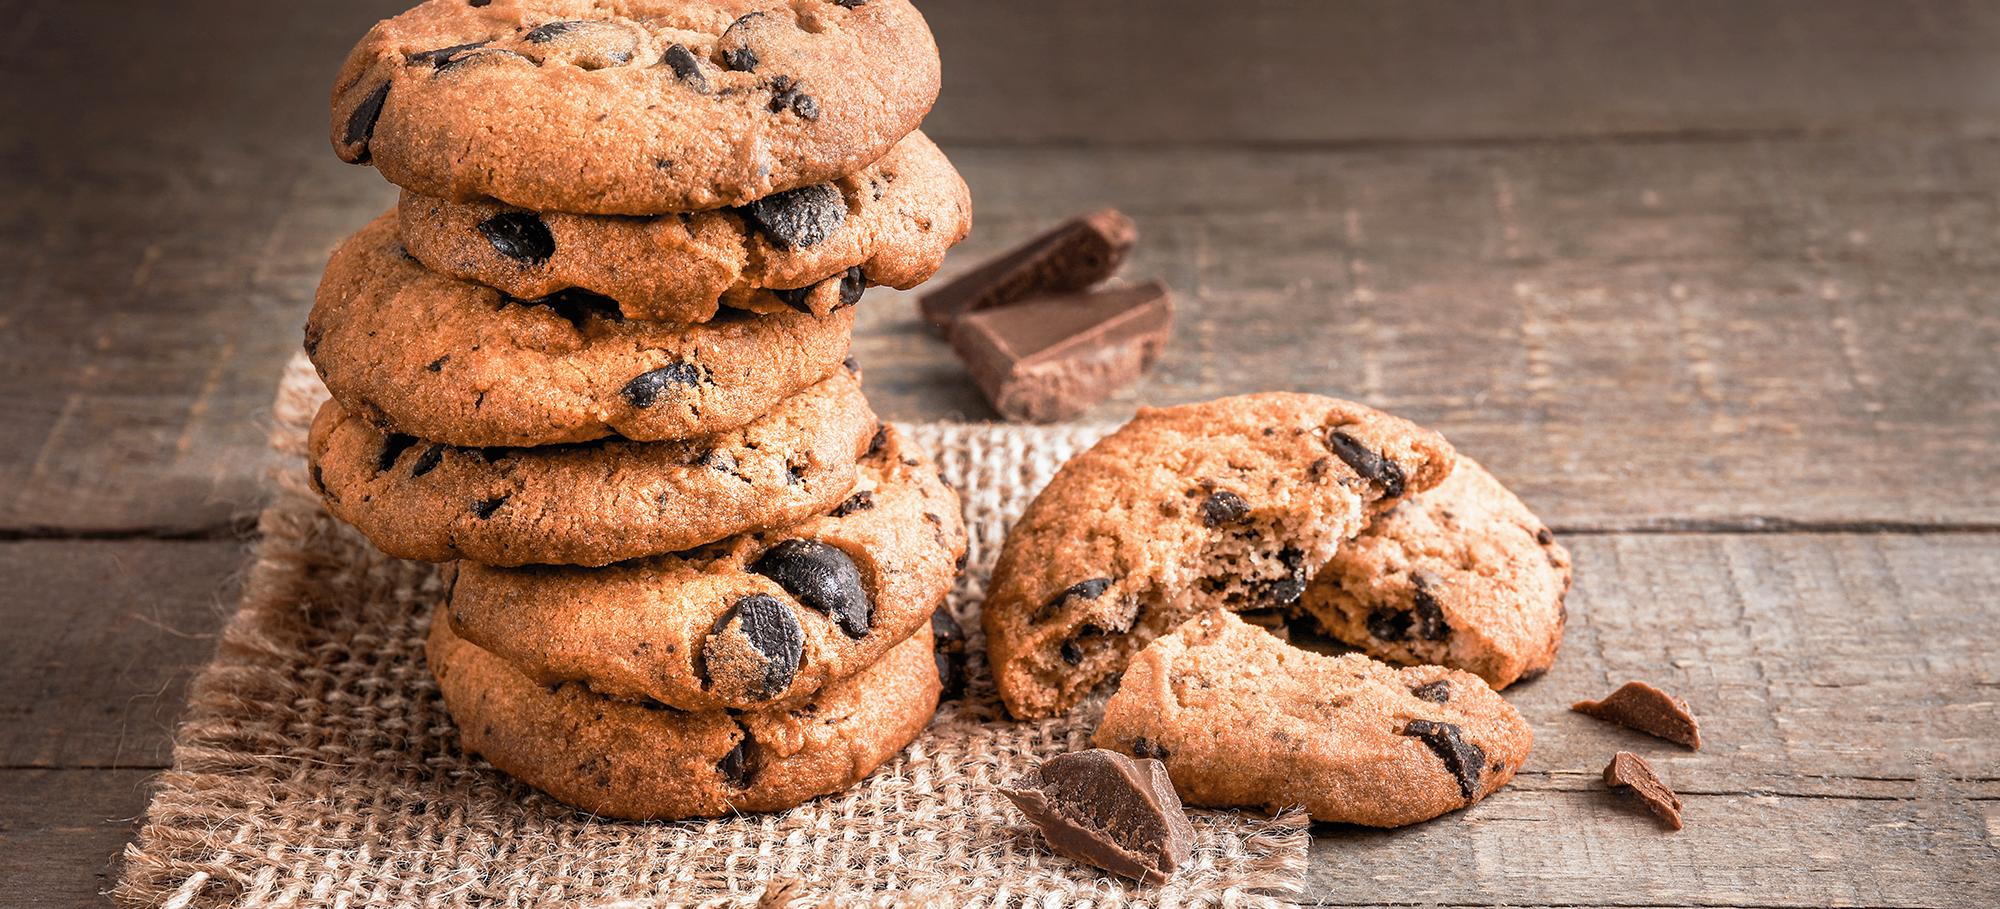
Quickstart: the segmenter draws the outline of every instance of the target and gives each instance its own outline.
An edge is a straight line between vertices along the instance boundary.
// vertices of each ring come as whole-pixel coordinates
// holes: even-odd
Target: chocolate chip
[[[804,638],[802,629],[792,611],[776,598],[763,594],[753,594],[740,599],[716,621],[703,645],[702,659],[696,668],[707,679],[711,667],[731,665],[733,642],[727,632],[731,625],[763,663],[763,670],[750,694],[757,699],[766,699],[788,687],[798,671],[803,655]]]
[[[753,72],[760,61],[755,53],[750,48],[746,47],[729,48],[723,51],[723,61],[726,68],[732,71],[745,72]]]
[[[452,57],[460,53],[481,48],[487,45],[488,41],[478,41],[409,54],[406,55],[406,65],[430,65],[434,68],[441,66]]]
[[[578,288],[570,288],[539,298],[519,302],[523,305],[544,307],[569,322],[580,332],[592,317],[622,321],[622,315],[617,303],[609,297]]]
[[[1259,603],[1271,606],[1285,606],[1298,602],[1309,584],[1309,579],[1303,565],[1304,552],[1292,547],[1285,547],[1276,555],[1279,561],[1289,569],[1288,574],[1280,578],[1263,580],[1257,587],[1256,593]]]
[[[1154,759],[1164,761],[1170,756],[1171,752],[1166,748],[1143,736],[1138,736],[1133,741],[1131,751],[1134,756],[1141,758]]]
[[[764,14],[753,12],[742,16],[732,22],[719,39],[722,50],[723,63],[728,70],[741,72],[754,72],[760,61],[757,55],[747,46],[747,33]]]
[[[1398,464],[1369,449],[1353,436],[1336,428],[1326,435],[1326,445],[1344,462],[1364,479],[1377,484],[1382,490],[1382,499],[1393,499],[1402,496],[1405,486],[1405,475]]]
[[[866,290],[865,271],[859,266],[852,266],[840,277],[839,296],[839,307],[853,306],[858,303]]]
[[[706,94],[709,90],[709,83],[700,68],[698,58],[684,46],[680,44],[673,44],[664,52],[663,63],[668,66],[677,78],[698,92]]]
[[[1059,654],[1065,663],[1072,666],[1079,665],[1082,659],[1082,648],[1079,640],[1072,638],[1063,642],[1059,649]]]
[[[1410,691],[1416,698],[1434,703],[1447,703],[1451,696],[1451,688],[1448,680],[1440,679],[1435,681],[1414,687]]]
[[[1074,600],[1095,600],[1102,596],[1113,582],[1111,578],[1101,577],[1078,582],[1065,589],[1044,603],[1031,618],[1031,622],[1045,621]]]
[[[492,515],[508,501],[508,496],[503,495],[495,498],[476,501],[471,508],[472,513],[481,520],[489,519]]]
[[[344,135],[344,144],[355,147],[350,160],[356,163],[363,163],[369,160],[369,144],[390,90],[390,83],[385,82],[374,90],[350,113]]]
[[[555,253],[555,241],[548,227],[538,214],[528,211],[506,211],[479,222],[477,229],[499,254],[514,260],[535,264],[546,262]]]
[[[640,374],[628,382],[621,390],[622,396],[634,407],[649,408],[679,389],[697,387],[709,378],[703,369],[695,363],[677,362]]]
[[[931,623],[935,644],[934,659],[940,678],[942,700],[954,699],[963,693],[966,682],[964,664],[965,637],[962,629],[953,617],[945,610],[941,608],[932,613]]]
[[[1371,611],[1365,621],[1370,634],[1384,641],[1404,641],[1415,637],[1430,641],[1440,641],[1447,638],[1451,630],[1446,620],[1441,606],[1435,598],[1423,573],[1412,574],[1412,608],[1408,610],[1380,607]]]
[[[773,95],[768,108],[773,113],[782,113],[788,109],[804,120],[815,121],[819,118],[820,111],[816,100],[804,93],[790,77],[778,76],[772,80]]]
[[[413,463],[411,473],[412,478],[422,477],[430,472],[440,464],[446,446],[439,444],[432,444],[421,453]]]
[[[393,433],[386,436],[382,450],[378,457],[377,472],[385,472],[391,469],[401,455],[418,441],[414,436],[397,433]]]
[[[741,730],[742,735],[731,749],[717,764],[717,771],[727,784],[734,788],[747,788],[752,776],[748,756],[750,738],[747,728]]]
[[[468,0],[469,6],[476,8],[490,6],[491,0]]]
[[[840,548],[816,540],[788,539],[770,548],[751,567],[751,571],[771,579],[805,605],[831,617],[844,633],[853,638],[865,637],[872,625],[872,604],[860,571],[850,556]]]
[[[875,505],[873,498],[872,491],[864,490],[855,493],[839,505],[829,515],[833,517],[844,517],[858,511],[874,509]]]
[[[426,370],[435,373],[441,372],[445,363],[449,361],[451,357],[447,354],[439,357],[426,365]]]
[[[842,224],[848,213],[846,202],[839,189],[831,184],[816,184],[766,196],[747,204],[740,210],[776,245],[785,249],[809,248],[825,240]]]
[[[942,607],[932,613],[931,622],[932,630],[936,645],[941,651],[962,652],[967,641],[962,627],[950,613]]]
[[[1539,544],[1545,546],[1555,543],[1555,537],[1552,531],[1545,527],[1537,530],[1535,537]]]
[[[1030,788],[1000,790],[1040,830],[1052,850],[1079,862],[1146,883],[1162,884],[1191,857],[1194,832],[1163,765],[1099,748],[1060,755],[1043,762],[1030,779]]]
[[[531,30],[523,36],[528,43],[535,44],[548,43],[568,33],[586,26],[587,22],[576,20],[565,20],[547,23]]]
[[[867,0],[832,0],[833,4],[850,10],[866,4]]]
[[[1410,721],[1400,734],[1419,738],[1443,761],[1447,768],[1457,779],[1461,794],[1470,801],[1479,790],[1480,776],[1485,764],[1485,752],[1475,744],[1464,740],[1462,729],[1457,725],[1418,719]]]
[[[864,457],[873,457],[881,452],[885,446],[888,438],[889,428],[887,423],[878,424],[878,428],[872,437],[865,452]]]
[[[1200,506],[1204,524],[1210,527],[1216,527],[1228,524],[1240,524],[1247,523],[1251,507],[1236,493],[1226,490],[1217,490],[1209,493]]]

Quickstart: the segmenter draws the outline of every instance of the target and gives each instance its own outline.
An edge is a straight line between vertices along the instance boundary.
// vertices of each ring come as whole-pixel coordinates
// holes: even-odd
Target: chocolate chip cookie
[[[1308,394],[1265,393],[1163,409],[1150,409],[1063,466],[1011,530],[998,560],[983,613],[990,659],[1002,697],[1016,718],[1044,717],[1068,708],[1100,681],[1119,671],[1130,654],[1207,606],[1246,609],[1292,605],[1339,544],[1359,532],[1368,515],[1438,485],[1451,467],[1452,449],[1440,436],[1401,419],[1352,402]]]
[[[1218,608],[1201,614],[1133,656],[1094,736],[1096,745],[1163,762],[1180,797],[1190,804],[1267,809],[1302,805],[1315,820],[1388,827],[1415,823],[1475,803],[1510,780],[1532,749],[1532,731],[1515,710],[1475,675],[1430,665],[1397,669],[1359,654],[1325,656],[1300,650]]]
[[[913,133],[869,168],[833,181],[779,193],[738,208],[639,218],[532,212],[489,201],[456,202],[404,192],[398,210],[400,235],[409,252],[435,271],[495,287],[516,298],[539,298],[576,288],[611,298],[628,319],[707,321],[723,306],[763,312],[805,311],[819,316],[854,303],[868,284],[913,288],[934,274],[947,251],[971,229],[970,202],[966,185],[940,151],[920,133]]]
[[[430,561],[463,558],[490,565],[555,564],[592,565],[689,549],[734,535],[790,525],[831,510],[850,495],[878,424],[853,376],[841,371],[742,428],[679,442],[603,441],[536,448],[464,448],[383,432],[331,401],[321,409],[309,435],[310,479],[330,510],[392,556]]]
[[[1570,555],[1527,507],[1477,463],[1460,454],[1451,473],[1439,487],[1410,497],[1379,515],[1353,540],[1343,545],[1307,588],[1300,605],[1331,635],[1380,659],[1403,664],[1436,664],[1475,673],[1497,689],[1547,671],[1561,641],[1566,614],[1564,599],[1572,577]]]
[[[757,316],[739,312],[701,324],[624,321],[608,299],[576,290],[524,302],[490,288],[433,273],[400,250],[392,218],[384,215],[334,252],[306,326],[305,346],[330,392],[346,409],[394,431],[451,444],[525,446],[587,441],[615,434],[638,440],[680,439],[740,427],[788,397],[836,372],[848,352],[854,313],[845,310],[820,317],[796,311]]]
[[[860,485],[833,510],[795,526],[732,538],[697,550],[592,569],[542,566],[506,570],[462,562],[446,613],[455,633],[504,659],[541,685],[577,680],[601,695],[655,701],[684,710],[746,709],[808,696],[871,665],[893,646],[925,626],[952,584],[967,543],[956,497],[923,454],[889,428],[881,444],[862,461]]]
[[[489,197],[534,210],[610,214],[654,214],[734,205],[851,173],[879,158],[919,124],[934,102],[940,82],[937,50],[921,14],[903,0],[430,0],[374,26],[348,56],[333,89],[331,136],[337,155],[352,163],[372,162],[393,183],[426,195],[454,199]]]
[[[937,705],[938,685],[928,630],[921,629],[870,668],[803,701],[746,712],[683,712],[655,704],[607,697],[574,682],[549,687],[532,680],[507,661],[456,636],[447,622],[433,621],[427,659],[464,748],[520,780],[593,815],[633,819],[670,819],[780,810],[854,785],[896,754],[926,727]]]

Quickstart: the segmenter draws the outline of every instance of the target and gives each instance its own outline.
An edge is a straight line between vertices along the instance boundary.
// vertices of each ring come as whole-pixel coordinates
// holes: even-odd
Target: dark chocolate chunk
[[[1451,695],[1451,688],[1448,680],[1441,679],[1415,687],[1411,691],[1412,695],[1419,699],[1440,704],[1449,702]]]
[[[650,408],[679,389],[697,387],[710,379],[704,369],[697,364],[685,362],[676,362],[643,373],[629,381],[621,390],[622,395],[633,407]]]
[[[873,457],[882,451],[887,442],[889,428],[886,423],[878,424],[878,428],[871,438],[868,446],[863,457]]]
[[[548,43],[566,34],[584,27],[589,23],[578,20],[564,20],[546,23],[527,32],[523,37],[528,43],[535,44]]]
[[[1630,681],[1600,701],[1585,700],[1573,704],[1572,710],[1605,720],[1697,750],[1702,746],[1697,719],[1686,702],[1645,682]]]
[[[1662,781],[1649,763],[1635,753],[1619,751],[1603,770],[1603,780],[1612,789],[1629,788],[1664,825],[1675,830],[1683,829],[1682,809],[1683,803],[1676,793]]]
[[[847,269],[840,277],[838,308],[852,306],[858,303],[866,290],[866,277],[863,268],[857,265]]]
[[[846,219],[849,210],[839,189],[831,184],[817,184],[773,194],[753,201],[739,210],[774,244],[785,249],[809,248],[827,239]]]
[[[803,631],[792,611],[776,598],[763,594],[753,594],[740,599],[716,621],[703,645],[701,658],[695,669],[712,684],[714,671],[744,672],[740,639],[763,666],[754,679],[743,680],[754,683],[749,689],[750,697],[767,699],[788,687],[798,671],[803,656],[804,638]]]
[[[366,163],[370,158],[368,146],[391,88],[390,83],[385,82],[368,94],[353,110],[347,121],[343,139],[350,148],[343,157],[351,163]]]
[[[1156,281],[1141,285],[1068,296],[1040,298],[972,313],[958,319],[951,332],[951,344],[979,388],[1002,416],[1016,421],[1051,422],[1074,418],[1140,377],[1155,362],[1171,335],[1172,305],[1170,292]]]
[[[544,307],[569,322],[580,332],[593,317],[621,321],[622,315],[617,303],[608,297],[578,288],[569,288],[543,297],[519,302],[523,305]]]
[[[866,4],[867,0],[831,0],[836,5],[848,9],[853,9]]]
[[[442,368],[451,358],[448,353],[439,357],[426,365],[426,370],[435,373],[441,372]]]
[[[719,38],[724,66],[732,71],[745,72],[754,72],[761,61],[747,43],[749,31],[764,14],[760,12],[753,12],[744,15],[733,21]]]
[[[773,95],[769,104],[769,110],[774,113],[783,113],[788,109],[806,121],[816,121],[821,113],[816,100],[802,91],[794,80],[786,76],[777,76],[772,81]]]
[[[1044,762],[1028,780],[1028,788],[1000,790],[1040,831],[1052,850],[1073,860],[1145,883],[1162,884],[1192,855],[1193,830],[1163,765],[1156,760],[1138,760],[1104,748],[1059,755]]]
[[[490,6],[491,0],[468,0],[469,6],[476,8]]]
[[[1326,445],[1362,478],[1378,485],[1382,491],[1381,499],[1399,498],[1404,492],[1405,477],[1401,468],[1397,463],[1369,449],[1353,436],[1339,429],[1332,429],[1326,435]]]
[[[411,471],[411,478],[417,478],[426,475],[439,465],[446,447],[441,444],[432,444],[421,453],[413,463]]]
[[[833,517],[845,517],[858,511],[869,510],[875,507],[872,491],[863,490],[855,493],[839,505],[829,515]]]
[[[708,93],[709,83],[700,68],[698,58],[683,45],[674,43],[665,51],[662,62],[669,67],[676,77],[700,93]]]
[[[508,501],[508,496],[503,495],[498,497],[476,501],[471,507],[472,513],[478,518],[482,520],[488,519]]]
[[[406,65],[429,65],[435,68],[442,65],[452,57],[460,53],[484,47],[489,41],[477,41],[468,43],[408,54],[406,56]]]
[[[979,310],[1007,305],[1031,296],[1080,292],[1100,283],[1117,271],[1136,239],[1136,230],[1129,218],[1116,210],[1106,209],[1065,222],[922,296],[919,303],[923,317],[938,334],[949,334],[953,323],[961,316]]]
[[[940,678],[942,700],[954,699],[963,693],[966,681],[965,668],[965,635],[960,625],[947,610],[940,608],[932,613],[931,621],[935,650],[934,655]]]
[[[1044,621],[1051,617],[1074,600],[1094,600],[1102,596],[1113,582],[1111,578],[1102,577],[1084,580],[1074,584],[1057,594],[1042,605],[1031,618],[1032,623]]]
[[[751,567],[751,571],[771,579],[805,605],[831,617],[839,628],[851,638],[865,637],[872,625],[872,603],[859,568],[845,550],[817,540],[787,539],[771,547]]]
[[[555,241],[551,232],[540,216],[532,211],[506,211],[479,222],[477,229],[489,242],[498,253],[513,260],[534,264],[546,262],[555,253]]]
[[[1480,775],[1485,765],[1485,755],[1480,747],[1464,739],[1462,729],[1454,724],[1417,719],[1409,722],[1400,734],[1418,738],[1443,761],[1447,768],[1456,778],[1462,794],[1467,800],[1473,799],[1480,789]]]
[[[748,728],[741,728],[742,735],[731,749],[717,764],[717,772],[730,787],[740,789],[748,787],[752,776],[748,752],[751,741]]]
[[[1536,531],[1536,539],[1539,544],[1545,546],[1553,544],[1556,541],[1553,532],[1544,526]]]
[[[391,469],[403,453],[419,441],[416,437],[399,433],[392,433],[385,436],[383,448],[378,457],[377,472],[385,472]]]
[[[1132,745],[1132,753],[1135,757],[1155,759],[1163,761],[1170,757],[1171,751],[1143,736],[1134,738]]]
[[[1226,490],[1216,490],[1209,493],[1200,506],[1203,523],[1209,527],[1247,523],[1251,509],[1247,502],[1236,493]]]
[[[1425,573],[1412,574],[1412,607],[1407,610],[1388,607],[1379,607],[1372,610],[1364,621],[1370,634],[1384,641],[1406,641],[1414,637],[1429,641],[1442,641],[1450,635],[1450,629],[1440,605],[1431,591]]]
[[[745,72],[754,72],[760,61],[756,54],[747,46],[724,49],[723,54],[723,60],[725,67],[732,71]]]

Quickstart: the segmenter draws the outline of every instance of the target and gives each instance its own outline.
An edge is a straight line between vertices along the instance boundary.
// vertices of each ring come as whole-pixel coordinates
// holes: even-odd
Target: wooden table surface
[[[1302,389],[1355,397],[1439,428],[1522,492],[1576,551],[1571,633],[1554,674],[1510,694],[1538,728],[1537,755],[1513,785],[1473,811],[1400,832],[1324,829],[1315,842],[1308,901],[1327,905],[1994,906],[2000,901],[2000,108],[2000,8],[1966,2],[1683,3],[937,0],[924,4],[946,56],[947,89],[928,125],[972,183],[979,228],[945,267],[954,272],[1055,219],[1107,203],[1131,213],[1145,234],[1129,275],[1165,278],[1181,295],[1177,336],[1156,372],[1093,416],[1256,389]],[[336,163],[323,139],[326,86],[347,45],[396,3],[0,1],[0,194],[0,623],[0,905],[98,905],[168,748],[183,689],[230,610],[260,488],[266,409],[330,246],[391,201],[374,172]],[[992,418],[947,351],[918,330],[908,297],[880,291],[865,303],[858,346],[879,409],[895,419]],[[1565,714],[1562,705],[1638,676],[1681,691],[1705,714],[1710,748],[1689,754]],[[1596,771],[1620,747],[1650,754],[1687,798],[1690,828],[1669,835],[1599,788]]]

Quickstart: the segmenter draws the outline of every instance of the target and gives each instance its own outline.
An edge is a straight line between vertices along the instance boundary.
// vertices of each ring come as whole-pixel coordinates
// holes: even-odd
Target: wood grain
[[[0,880],[5,882],[0,904],[12,907],[101,907],[109,904],[102,894],[112,886],[123,845],[131,839],[148,800],[151,771],[98,769],[72,770],[17,769],[0,772]]]

